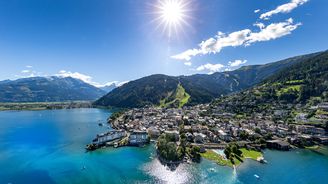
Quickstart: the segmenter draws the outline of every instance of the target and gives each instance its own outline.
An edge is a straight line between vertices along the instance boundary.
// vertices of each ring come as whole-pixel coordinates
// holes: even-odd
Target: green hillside
[[[180,108],[184,106],[188,101],[190,97],[191,96],[187,93],[186,92],[182,85],[179,83],[175,91],[165,98],[161,100],[160,99],[160,104],[159,106],[163,108],[172,107],[178,107]]]
[[[199,74],[188,76],[180,76],[176,77],[158,74],[145,77],[128,83],[115,89],[95,102],[94,105],[105,106],[111,106],[127,108],[136,107],[152,106],[152,105],[164,107],[181,107],[185,105],[194,105],[202,103],[208,103],[217,98],[244,90],[259,84],[263,86],[268,82],[272,75],[277,76],[278,73],[295,66],[322,55],[322,52],[293,57],[276,62],[263,65],[255,65],[243,67],[234,71],[222,72],[218,72],[210,75],[204,74]],[[304,79],[304,81],[298,81],[304,78],[290,77],[286,81],[278,80],[269,84],[274,87],[264,87],[263,91],[259,85],[255,91],[258,95],[265,96],[271,95],[274,98],[295,100],[294,96],[298,93],[302,94],[302,98],[306,98],[306,90],[311,90],[305,87],[307,85],[312,85],[311,82],[314,79]],[[288,74],[279,74],[283,76]],[[295,81],[300,83],[295,84]],[[294,95],[292,98],[288,97]],[[260,82],[267,81],[264,83]]]
[[[281,71],[270,77],[258,85],[250,89],[216,100],[212,105],[221,104],[226,104],[225,108],[237,113],[245,113],[249,114],[253,112],[260,112],[275,104],[281,104],[274,106],[292,105],[300,104],[301,105],[314,105],[324,101],[328,101],[328,50],[305,60]]]

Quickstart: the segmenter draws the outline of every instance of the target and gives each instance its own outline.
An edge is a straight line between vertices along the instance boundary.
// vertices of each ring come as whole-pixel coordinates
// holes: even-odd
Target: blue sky
[[[184,8],[184,23],[180,22],[177,31],[168,36],[167,32],[157,19],[160,15],[158,8],[160,2],[153,0],[24,0],[0,0],[0,63],[1,67],[0,80],[36,75],[45,76],[53,75],[68,76],[74,76],[94,84],[102,84],[112,81],[126,81],[136,79],[147,75],[159,73],[171,75],[187,75],[235,69],[243,65],[262,64],[297,55],[320,51],[328,49],[328,10],[328,0],[223,0],[175,0],[187,5]],[[176,1],[174,0],[162,0],[162,4],[166,1]]]

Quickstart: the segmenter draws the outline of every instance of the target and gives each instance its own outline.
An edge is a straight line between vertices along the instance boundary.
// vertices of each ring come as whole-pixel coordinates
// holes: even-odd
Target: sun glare
[[[153,7],[157,8],[155,12],[158,16],[155,20],[159,22],[158,26],[156,27],[161,27],[163,28],[163,32],[167,33],[169,37],[171,37],[173,30],[176,34],[177,33],[179,28],[180,28],[184,25],[188,25],[187,21],[188,15],[187,16],[188,8],[188,4],[186,0],[161,0]]]
[[[174,1],[170,0],[171,1],[166,1],[163,5],[162,3],[161,12],[163,20],[169,23],[178,23],[183,17],[183,9],[181,5],[178,1]]]

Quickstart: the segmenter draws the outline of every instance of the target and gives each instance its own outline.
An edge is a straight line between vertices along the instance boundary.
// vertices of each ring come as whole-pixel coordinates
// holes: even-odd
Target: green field
[[[241,148],[240,151],[241,149],[244,158],[249,158],[255,160],[259,157],[262,157],[263,156],[261,152],[253,150],[248,150],[245,148]]]
[[[206,159],[213,161],[218,164],[224,166],[228,166],[233,167],[233,163],[229,160],[225,159],[220,155],[216,153],[212,150],[206,150],[206,152],[205,153],[201,153],[201,156]],[[237,166],[241,164],[245,159],[251,159],[255,160],[259,157],[263,157],[262,153],[254,150],[248,150],[244,148],[243,148],[239,150],[243,151],[242,152],[242,156],[239,161],[239,159],[234,158],[235,166]]]

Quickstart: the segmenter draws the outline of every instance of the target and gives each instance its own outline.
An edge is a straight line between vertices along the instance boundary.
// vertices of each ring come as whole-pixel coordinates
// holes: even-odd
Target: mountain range
[[[262,82],[277,73],[296,64],[305,62],[323,53],[323,52],[314,53],[295,57],[263,65],[255,65],[245,66],[233,71],[221,72],[217,72],[210,75],[204,74],[199,74],[188,76],[177,76],[177,77],[158,74],[145,77],[128,83],[120,87],[116,88],[95,102],[94,105],[105,106],[111,106],[127,108],[136,107],[143,107],[149,105],[155,105],[165,107],[180,107],[184,105],[192,105],[202,103],[207,103],[218,97],[247,89],[252,87]]]
[[[306,106],[310,109],[322,102],[328,102],[328,51],[315,55],[302,62],[297,63],[274,74],[257,85],[253,87],[234,94],[229,95],[215,100],[211,103],[211,106],[221,106],[225,111],[240,114],[251,114],[255,112],[264,112],[269,109],[281,110],[285,106],[290,107],[294,105],[299,109]]]
[[[277,88],[279,92],[279,98],[295,99],[289,96],[293,94],[290,89],[296,90],[305,89],[304,85],[312,86],[312,90],[317,90],[319,82],[323,84],[327,83],[327,80],[315,80],[313,73],[321,74],[326,72],[324,68],[326,63],[322,63],[318,65],[313,61],[317,58],[321,58],[320,62],[325,62],[328,51],[293,57],[279,61],[262,65],[253,65],[245,66],[233,71],[218,72],[211,74],[197,74],[189,76],[170,76],[159,74],[152,75],[145,77],[120,85],[113,84],[98,88],[75,78],[67,77],[35,77],[0,81],[0,102],[43,102],[76,101],[83,100],[94,101],[95,106],[109,106],[125,108],[151,106],[153,105],[161,107],[181,107],[185,105],[193,105],[201,103],[208,103],[219,97],[260,86],[264,83],[269,84],[284,84],[288,81],[296,82],[296,86],[281,90]],[[306,95],[310,95],[315,92],[302,93],[302,99]],[[308,79],[311,73],[311,82],[306,81],[304,77],[308,76]],[[293,77],[286,77],[289,72],[293,71]],[[316,72],[309,70],[317,65]],[[298,80],[298,74],[303,77]],[[306,89],[311,92],[311,87]],[[325,89],[320,86],[320,90]],[[287,94],[280,92],[289,92]]]
[[[70,77],[56,77],[37,77],[25,78],[14,80],[6,80],[0,82],[0,102],[47,102],[70,101],[74,101],[85,100],[92,101],[97,99],[106,94],[106,91],[102,90],[84,82],[78,79]]]

